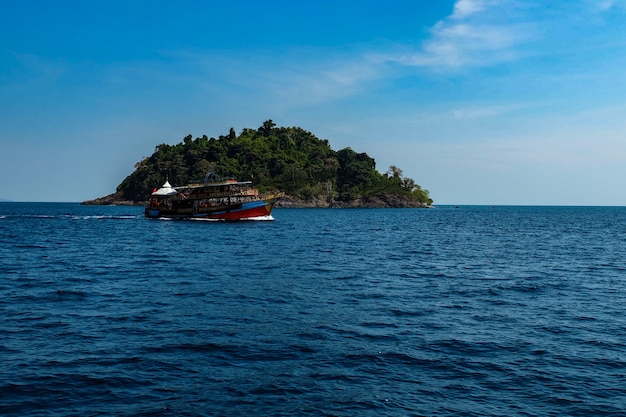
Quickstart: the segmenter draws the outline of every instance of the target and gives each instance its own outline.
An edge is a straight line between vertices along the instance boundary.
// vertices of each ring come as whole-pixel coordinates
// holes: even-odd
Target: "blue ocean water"
[[[275,209],[274,221],[237,223],[146,220],[140,207],[102,207],[68,204],[0,203],[0,414],[6,416],[100,416],[105,415],[242,416],[624,416],[626,409],[626,208],[560,207],[443,207],[432,209]]]

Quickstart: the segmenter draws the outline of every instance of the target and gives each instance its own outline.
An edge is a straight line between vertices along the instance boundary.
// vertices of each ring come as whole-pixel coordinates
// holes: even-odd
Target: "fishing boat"
[[[258,189],[252,187],[252,181],[238,181],[233,178],[223,180],[210,171],[202,183],[192,183],[185,186],[171,186],[168,180],[159,188],[154,190],[145,209],[145,216],[149,218],[183,218],[217,220],[272,220],[271,213],[274,205],[285,193],[259,194]]]

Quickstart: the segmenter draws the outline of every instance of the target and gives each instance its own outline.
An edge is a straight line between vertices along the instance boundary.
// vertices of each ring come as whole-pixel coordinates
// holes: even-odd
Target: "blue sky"
[[[0,177],[4,184],[0,197],[18,201],[81,201],[109,194],[159,143],[178,143],[187,135],[217,137],[231,129],[256,128],[269,118],[280,126],[299,126],[328,141],[336,151],[347,146],[374,157],[381,173],[394,164],[429,192],[438,204],[626,205],[626,0],[441,0],[193,1],[0,1]]]

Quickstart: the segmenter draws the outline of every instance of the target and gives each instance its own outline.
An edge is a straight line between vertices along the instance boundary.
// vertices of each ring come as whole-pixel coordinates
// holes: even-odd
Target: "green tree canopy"
[[[134,172],[124,179],[117,189],[127,200],[140,201],[145,200],[155,187],[159,187],[167,178],[174,185],[201,182],[208,171],[213,169],[220,177],[232,177],[242,180],[252,179],[260,190],[279,190],[295,197],[306,199],[319,198],[348,201],[358,198],[382,194],[397,195],[413,199],[423,204],[432,204],[428,191],[424,190],[411,179],[403,177],[401,170],[393,165],[385,174],[378,173],[375,160],[364,153],[357,153],[348,147],[335,152],[327,140],[321,140],[311,133],[299,127],[279,127],[270,119],[257,129],[244,129],[238,136],[232,127],[228,134],[214,138],[204,136],[194,139],[189,135],[176,145],[161,144],[156,147],[152,155],[137,163]]]

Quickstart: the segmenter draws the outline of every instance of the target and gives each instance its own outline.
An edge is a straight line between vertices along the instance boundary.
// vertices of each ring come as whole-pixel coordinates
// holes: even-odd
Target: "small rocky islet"
[[[375,160],[365,153],[357,153],[349,147],[336,151],[332,149],[328,140],[317,138],[314,134],[298,127],[276,127],[272,120],[268,120],[256,129],[245,128],[238,135],[232,127],[228,134],[210,138],[205,135],[195,138],[189,135],[175,145],[161,144],[156,147],[152,155],[141,160],[135,166],[135,170],[120,183],[114,193],[81,203],[87,205],[145,205],[152,191],[166,181],[179,186],[202,181],[208,171],[221,176],[253,181],[254,185],[262,191],[281,191],[286,195],[278,201],[277,207],[309,208],[424,208],[433,205],[428,190],[421,188],[413,179],[403,176],[401,169],[392,165],[384,175],[377,170]]]

